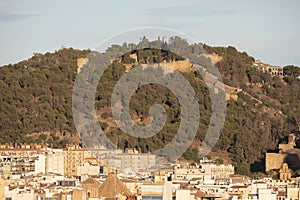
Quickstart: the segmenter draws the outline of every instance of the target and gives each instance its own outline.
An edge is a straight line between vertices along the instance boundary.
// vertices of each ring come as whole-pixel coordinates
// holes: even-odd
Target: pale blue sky
[[[246,51],[251,55],[268,63],[278,65],[296,64],[300,66],[300,0],[294,0],[254,0],[250,1],[234,0],[197,0],[175,1],[168,0],[136,1],[129,0],[125,1],[109,0],[111,1],[95,0],[80,1],[76,0],[51,0],[47,1],[37,0],[0,0],[0,25],[1,29],[0,42],[0,65],[17,62],[32,56],[32,52],[40,52],[53,51],[62,47],[85,48],[94,49],[100,42],[113,35],[125,30],[153,26],[173,29],[191,37],[197,41],[213,45],[227,46],[232,44],[242,51]]]

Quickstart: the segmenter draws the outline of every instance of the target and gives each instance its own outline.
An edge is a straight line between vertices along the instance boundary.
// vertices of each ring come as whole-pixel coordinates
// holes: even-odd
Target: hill
[[[300,80],[296,78],[300,74],[297,67],[291,66],[284,67],[285,76],[272,76],[253,67],[254,59],[246,53],[237,51],[234,47],[214,47],[198,44],[189,44],[184,40],[178,37],[173,37],[167,44],[159,40],[150,42],[145,38],[138,44],[114,45],[106,50],[106,56],[113,56],[116,52],[125,50],[130,53],[120,57],[107,68],[99,82],[96,97],[96,112],[101,125],[108,137],[122,148],[129,146],[138,148],[145,152],[157,149],[170,141],[176,132],[180,123],[180,112],[177,99],[171,91],[159,85],[146,85],[139,88],[132,97],[130,103],[132,117],[137,123],[145,125],[149,122],[148,108],[155,103],[162,103],[168,114],[167,122],[159,134],[148,140],[129,136],[116,127],[109,110],[111,93],[115,85],[121,76],[135,64],[156,63],[165,62],[177,69],[186,77],[195,91],[199,99],[201,119],[195,141],[184,155],[185,159],[198,161],[198,146],[203,140],[207,130],[211,113],[210,108],[211,104],[207,88],[200,74],[188,69],[188,64],[184,58],[168,52],[168,48],[172,47],[180,50],[183,55],[191,54],[195,55],[199,54],[205,50],[216,64],[223,78],[225,84],[227,97],[227,112],[225,124],[220,138],[210,156],[226,161],[230,159],[239,173],[248,174],[252,171],[263,171],[260,164],[266,151],[276,149],[278,143],[282,142],[291,132],[299,135],[300,115]],[[73,142],[81,143],[74,125],[72,113],[72,93],[73,83],[78,71],[77,60],[85,57],[92,52],[88,50],[75,50],[71,48],[59,50],[53,53],[36,54],[31,58],[13,65],[0,67],[0,143],[14,142],[21,143],[43,142],[48,143],[55,147],[64,146],[68,143]],[[131,51],[132,47],[138,49],[138,52]],[[134,53],[137,57],[133,60]],[[223,152],[221,157],[219,152]]]

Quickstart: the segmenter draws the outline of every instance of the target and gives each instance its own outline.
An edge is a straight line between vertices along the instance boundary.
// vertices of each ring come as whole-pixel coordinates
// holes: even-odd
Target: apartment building
[[[64,175],[64,153],[62,149],[49,149],[46,154],[47,155],[46,166],[46,172],[49,173],[53,173],[57,174]]]
[[[119,153],[121,154],[117,154],[106,157],[101,160],[104,164],[110,167],[117,169],[127,170],[140,171],[149,169],[151,166],[155,166],[155,162],[156,156],[151,154],[145,153],[129,154],[131,153]]]
[[[0,174],[10,174],[15,175],[28,173],[31,174],[45,173],[45,162],[46,158],[45,153],[45,145],[29,144],[31,145],[23,144],[19,145],[5,144],[0,144]]]
[[[78,166],[82,166],[86,159],[91,157],[90,151],[86,150],[88,149],[83,148],[76,144],[77,145],[69,145],[63,150],[64,158],[64,175],[69,176],[76,176],[78,173]]]

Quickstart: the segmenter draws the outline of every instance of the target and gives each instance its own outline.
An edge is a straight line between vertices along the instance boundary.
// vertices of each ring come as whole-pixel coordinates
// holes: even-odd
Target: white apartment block
[[[46,170],[47,173],[54,173],[62,175],[64,175],[64,154],[62,149],[49,149],[47,152]]]
[[[10,174],[14,175],[23,174],[32,174],[45,173],[45,155],[43,154],[32,154],[34,155],[20,156],[0,156],[0,174]]]

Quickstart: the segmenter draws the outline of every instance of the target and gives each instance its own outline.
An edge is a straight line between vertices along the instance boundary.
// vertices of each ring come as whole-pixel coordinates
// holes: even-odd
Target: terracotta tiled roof
[[[118,195],[120,194],[127,197],[132,195],[132,194],[124,184],[120,181],[115,173],[110,173],[108,177],[99,188],[100,196],[103,197],[110,198],[114,198]]]
[[[190,179],[190,181],[195,181],[202,180],[202,178],[194,178]]]
[[[195,197],[201,198],[205,197],[203,198],[208,197],[212,198],[216,198],[218,197],[212,194],[206,193],[204,191],[198,190],[195,195]]]
[[[89,178],[84,181],[80,183],[83,185],[99,185],[100,187],[100,183],[93,178]]]
[[[230,187],[234,189],[239,188],[248,188],[248,186],[244,185],[234,185]]]

